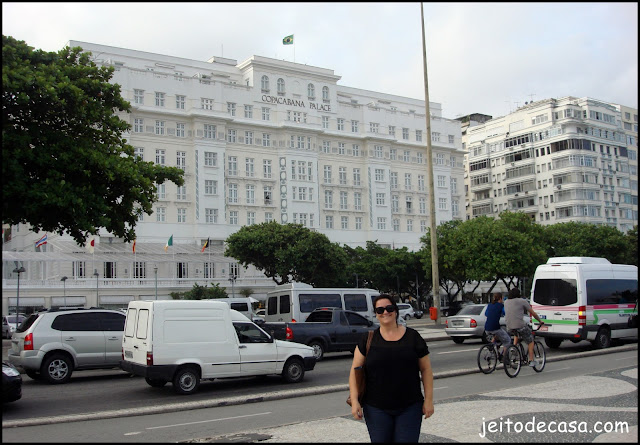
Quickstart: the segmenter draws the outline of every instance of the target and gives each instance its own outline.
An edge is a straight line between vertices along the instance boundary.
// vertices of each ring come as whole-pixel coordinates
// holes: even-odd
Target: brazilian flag
[[[283,44],[285,45],[289,45],[294,43],[294,35],[289,35],[291,36],[286,36],[283,40]]]

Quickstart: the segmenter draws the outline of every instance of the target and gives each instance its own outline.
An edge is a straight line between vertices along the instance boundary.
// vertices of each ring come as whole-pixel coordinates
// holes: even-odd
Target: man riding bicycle
[[[537,365],[534,359],[534,347],[532,331],[529,325],[523,320],[523,316],[527,313],[536,319],[540,324],[544,324],[537,313],[532,309],[530,305],[525,299],[521,298],[521,294],[518,288],[512,288],[509,292],[509,297],[504,304],[506,325],[509,332],[514,331],[517,337],[515,343],[522,341],[528,344],[529,367],[533,367]]]
[[[499,321],[501,316],[505,314],[503,302],[503,297],[501,293],[497,292],[493,294],[493,302],[489,304],[486,310],[486,315],[485,330],[489,333],[494,335],[494,343],[495,341],[496,337],[503,347],[498,357],[500,361],[502,355],[511,344],[511,339],[507,332],[501,327]]]

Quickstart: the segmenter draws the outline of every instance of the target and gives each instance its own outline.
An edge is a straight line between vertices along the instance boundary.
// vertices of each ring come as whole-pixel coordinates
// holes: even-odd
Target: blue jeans
[[[409,442],[413,442],[417,443],[419,440],[422,418],[423,417],[422,410],[423,402],[419,401],[403,409],[380,409],[364,403],[363,410],[364,417],[372,443]]]

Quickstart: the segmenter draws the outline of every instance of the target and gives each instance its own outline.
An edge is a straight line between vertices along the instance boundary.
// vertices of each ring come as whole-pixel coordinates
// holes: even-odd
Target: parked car
[[[12,337],[11,348],[8,352],[8,359],[14,366],[24,369],[25,373],[33,379],[42,379],[53,384],[67,383],[74,370],[118,368],[122,353],[122,340],[126,315],[117,310],[94,309],[56,310],[51,309],[30,315]]]
[[[11,338],[16,329],[16,321],[18,326],[23,322],[26,316],[22,314],[18,316],[15,314],[11,314],[2,317],[2,338]]]
[[[421,310],[415,310],[415,318],[420,319],[424,314],[425,313]]]
[[[397,304],[399,311],[399,316],[405,320],[407,320],[411,318],[417,318],[414,309],[410,304],[404,303],[399,303]]]
[[[13,365],[6,361],[3,361],[2,366],[2,399],[3,403],[16,401],[22,397],[22,379],[20,373]]]
[[[450,336],[455,343],[460,344],[466,339],[473,338],[481,338],[484,344],[487,342],[487,336],[485,332],[486,314],[486,310],[489,304],[467,304],[456,315],[449,317],[445,322],[445,333]],[[500,318],[500,325],[504,328],[506,324],[504,316]],[[529,315],[523,315],[523,319],[526,323],[530,323],[530,319]]]

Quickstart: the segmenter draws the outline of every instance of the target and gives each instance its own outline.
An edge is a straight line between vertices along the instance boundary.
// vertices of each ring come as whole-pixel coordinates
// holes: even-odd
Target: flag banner
[[[171,236],[167,242],[164,248],[165,251],[167,251],[169,247],[173,245],[173,235],[171,235]]]
[[[94,253],[95,243],[95,238],[89,242],[88,247],[89,253],[93,254]]]
[[[294,43],[294,35],[289,35],[291,36],[286,36],[283,40],[283,44],[285,45],[289,45]]]
[[[132,251],[135,255],[136,247],[136,240],[134,239],[132,247]]]
[[[45,244],[47,244],[47,234],[45,234],[45,235],[35,242],[35,247],[37,248]]]
[[[209,237],[202,248],[201,252],[204,252],[205,249],[208,248],[210,240]]]

